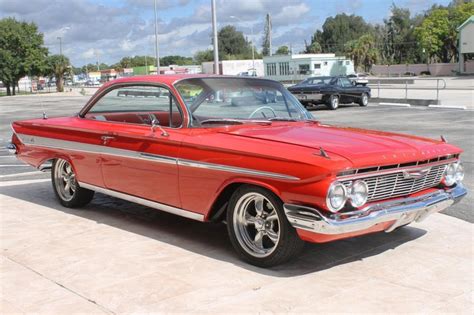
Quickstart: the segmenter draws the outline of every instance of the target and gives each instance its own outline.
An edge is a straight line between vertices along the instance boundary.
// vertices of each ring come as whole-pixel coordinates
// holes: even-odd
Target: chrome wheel
[[[367,106],[368,104],[368,95],[364,93],[362,96],[362,104],[363,106]]]
[[[242,248],[250,255],[261,258],[269,256],[276,249],[280,239],[280,219],[274,205],[264,195],[254,192],[250,192],[242,196],[237,200],[233,217],[233,224],[235,235]]]
[[[56,190],[60,198],[65,201],[69,201],[73,199],[77,188],[77,183],[74,172],[70,163],[65,160],[60,159],[55,163],[54,174],[54,182]]]
[[[335,97],[332,97],[331,102],[331,106],[333,109],[337,109],[339,104],[339,98],[337,96],[333,96]]]

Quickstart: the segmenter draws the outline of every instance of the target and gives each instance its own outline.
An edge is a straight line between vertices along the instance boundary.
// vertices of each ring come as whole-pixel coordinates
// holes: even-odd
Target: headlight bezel
[[[367,183],[363,180],[357,180],[351,183],[351,191],[349,195],[350,202],[353,207],[358,208],[363,206],[367,203],[368,199],[368,193],[369,189]],[[355,195],[354,191],[355,187],[358,187],[362,186],[363,187],[365,191],[365,195],[362,200],[361,202],[357,203],[354,197],[353,196]]]
[[[339,181],[336,181],[332,182],[328,189],[326,197],[326,205],[329,211],[336,213],[342,209],[345,205],[348,199],[348,191],[346,186],[340,182]],[[337,188],[341,188],[343,192],[343,200],[340,205],[340,206],[336,207],[332,204],[331,199],[331,195],[335,190]]]
[[[464,178],[464,169],[463,165],[461,161],[456,161],[456,162],[448,164],[444,172],[443,177],[443,182],[447,187],[451,187],[462,182]]]

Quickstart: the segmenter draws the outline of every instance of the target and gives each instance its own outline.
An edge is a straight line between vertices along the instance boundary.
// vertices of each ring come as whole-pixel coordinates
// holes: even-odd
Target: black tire
[[[367,93],[362,93],[361,97],[359,101],[359,105],[363,107],[369,106],[368,105],[369,97]]]
[[[92,199],[94,195],[94,191],[79,187],[79,186],[75,178],[74,170],[72,166],[68,161],[61,159],[54,160],[52,165],[51,176],[53,189],[57,198],[62,205],[69,208],[74,208],[81,207],[89,203]]]
[[[340,100],[338,95],[331,95],[328,100],[328,103],[326,104],[330,110],[336,110],[339,106],[339,104]]]
[[[234,248],[241,258],[253,265],[261,267],[272,267],[283,263],[294,257],[301,251],[304,246],[305,242],[299,238],[296,231],[289,223],[284,213],[282,201],[276,195],[269,191],[260,187],[249,185],[243,185],[234,192],[230,200],[227,211],[227,226],[229,237]],[[248,242],[257,244],[257,233],[264,235],[259,238],[262,250],[268,252],[264,253],[252,249],[252,245],[247,245]],[[261,209],[262,216],[258,216],[257,204],[261,197],[263,197]],[[253,203],[253,210],[257,215],[247,217],[247,210],[252,211],[252,201]],[[244,204],[248,205],[242,218],[241,208]],[[272,241],[271,236],[274,237],[275,233],[278,235],[277,242]],[[249,220],[244,224],[239,220],[244,217]],[[250,223],[250,217],[254,219],[254,224]],[[258,233],[258,227],[265,230],[259,232]],[[253,201],[251,199],[254,195],[257,199]],[[266,245],[272,245],[271,247],[265,249]],[[251,200],[246,203],[242,200]]]

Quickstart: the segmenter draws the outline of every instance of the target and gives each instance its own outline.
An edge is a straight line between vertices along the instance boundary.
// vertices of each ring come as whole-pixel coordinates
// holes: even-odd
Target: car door
[[[340,77],[342,78],[339,78],[339,83],[341,91],[341,103],[350,103],[356,101],[357,95],[357,89],[348,78],[344,77]]]
[[[177,161],[178,151],[186,130],[181,129],[183,122],[183,116],[172,94],[165,87],[153,86],[128,85],[108,91],[86,114],[85,118],[100,121],[108,126],[107,131],[102,137],[103,153],[101,157],[101,169],[106,189],[112,190],[180,208],[180,201],[178,187],[178,174]]]

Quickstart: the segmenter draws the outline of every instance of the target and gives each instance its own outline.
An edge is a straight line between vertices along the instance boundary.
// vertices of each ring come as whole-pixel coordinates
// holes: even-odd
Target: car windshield
[[[268,80],[261,79],[217,77],[213,78],[195,78],[180,80],[175,86],[192,116],[192,126],[240,124],[252,122],[258,122],[271,123],[271,121],[299,121],[312,119],[312,117],[292,94],[287,91],[280,83]]]

